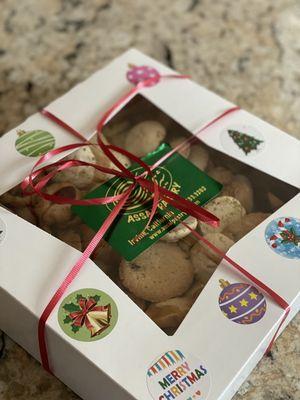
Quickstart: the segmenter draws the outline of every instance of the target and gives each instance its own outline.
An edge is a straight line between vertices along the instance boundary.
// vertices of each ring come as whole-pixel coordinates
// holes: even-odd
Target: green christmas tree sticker
[[[236,130],[229,129],[228,132],[229,135],[233,140],[238,147],[247,155],[253,150],[257,150],[259,145],[264,142],[263,141],[263,140],[256,139],[256,138],[245,133],[240,132]]]

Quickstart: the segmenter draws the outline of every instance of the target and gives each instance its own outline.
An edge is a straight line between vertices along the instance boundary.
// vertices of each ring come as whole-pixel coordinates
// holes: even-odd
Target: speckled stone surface
[[[299,138],[300,138],[300,0],[241,0],[233,2],[229,0],[176,0],[136,1],[124,0],[112,1],[90,0],[2,0],[0,18],[0,134],[11,128],[35,111],[66,91],[129,47],[134,46],[181,71],[190,74],[198,82]],[[278,340],[270,355],[262,360],[235,397],[234,400],[300,400],[300,315],[294,320]],[[38,364],[20,348],[3,335],[0,339],[0,400],[26,399],[55,400],[77,398],[74,394],[56,379],[46,374]]]

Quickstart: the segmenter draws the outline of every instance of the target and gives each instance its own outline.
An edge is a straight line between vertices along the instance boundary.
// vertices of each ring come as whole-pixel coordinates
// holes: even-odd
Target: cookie
[[[181,223],[162,237],[162,240],[168,242],[176,242],[181,239],[185,237],[191,233],[190,229]],[[196,229],[198,223],[197,219],[191,216],[189,216],[184,222],[192,229]]]
[[[236,175],[228,185],[224,186],[222,193],[222,195],[227,196],[231,196],[237,199],[242,205],[245,209],[247,213],[251,212],[253,209],[253,201],[254,203],[253,196],[254,198],[252,185],[250,181],[246,176],[240,175]]]
[[[93,167],[85,166],[78,166],[76,167],[72,167],[62,171],[57,174],[53,180],[55,182],[70,182],[79,189],[83,189],[88,187],[93,182],[94,176],[94,171],[95,171]],[[78,160],[90,163],[96,163],[96,159],[90,147],[82,147],[76,151],[66,158],[66,160],[72,160],[70,159]]]
[[[190,309],[192,303],[192,299],[187,297],[176,297],[168,300],[157,303],[151,304],[146,311],[146,313],[161,329],[168,328],[177,328],[180,324]]]
[[[208,169],[208,172],[207,172],[209,176],[217,181],[223,185],[227,185],[232,181],[233,177],[233,176],[232,172],[228,169],[224,167],[220,166],[219,166]]]
[[[203,281],[197,280],[185,294],[184,297],[191,300],[192,302],[193,304],[202,291],[204,287],[206,282],[205,283],[201,282]]]
[[[99,146],[96,146],[91,148],[94,155],[96,159],[97,164],[98,164],[103,167],[118,170],[120,169],[105,155],[103,151]],[[100,171],[100,170],[95,169],[94,171],[95,181],[99,183],[100,182],[104,182],[112,178],[114,175]],[[127,168],[131,165],[130,160],[124,155],[118,152],[114,151],[112,151],[112,152],[115,157],[121,164]],[[104,139],[104,143],[108,143],[106,139],[102,138]]]
[[[57,234],[57,237],[64,242],[74,248],[80,251],[82,251],[82,246],[81,239],[80,235],[73,230],[65,230],[67,231],[63,231]]]
[[[32,199],[36,199],[36,196],[24,196],[17,194],[13,193],[13,190],[9,192],[5,193],[0,197],[0,201],[3,205],[14,208],[21,208],[32,205]]]
[[[113,122],[109,121],[107,125],[105,125],[103,129],[103,133],[108,140],[112,143],[120,147],[119,140],[115,140],[118,138],[122,136],[124,137],[130,126],[130,122],[127,120],[121,120],[123,121]]]
[[[200,170],[205,171],[208,165],[209,159],[209,154],[207,150],[201,145],[197,143],[191,146],[191,150],[190,152],[189,159],[194,165],[200,169]]]
[[[93,261],[109,276],[114,279],[115,279],[118,273],[118,268],[121,261],[121,257],[105,240],[101,240],[94,253],[92,256]]]
[[[191,252],[190,251],[190,250],[197,241],[197,239],[193,236],[195,235],[190,234],[189,235],[178,241],[177,244],[181,249],[187,253]]]
[[[223,253],[226,253],[229,249],[234,243],[234,241],[223,234],[218,232],[214,233],[208,233],[203,236],[206,239],[216,247]],[[208,247],[205,243],[201,242],[199,242],[199,248],[204,255],[205,255],[209,258],[214,262],[218,264],[222,261],[222,256],[216,253]]]
[[[149,120],[141,122],[136,125],[126,134],[125,143],[125,149],[137,156],[140,157],[144,156],[150,152],[154,151],[164,139],[166,135],[166,131],[163,125],[156,121]]]
[[[34,207],[34,211],[38,218],[40,226],[53,226],[53,225],[65,227],[66,223],[70,222],[73,217],[70,204],[56,204],[43,198],[39,198],[36,203]],[[75,199],[80,199],[80,194],[76,187],[72,184],[67,182],[65,183],[54,183],[48,186],[46,190],[46,194],[57,195],[68,198]]]
[[[185,252],[180,249],[176,244],[161,242],[157,242],[130,262],[123,260],[120,265],[119,274],[122,284],[132,293],[139,298],[153,302],[157,302],[166,300],[170,298],[182,295],[190,286],[193,280],[193,267]]]
[[[178,153],[184,157],[187,158],[189,157],[191,149],[191,147],[190,143],[185,143],[178,151]],[[182,137],[178,137],[171,140],[170,141],[170,145],[173,149],[174,148],[178,146],[187,140],[187,138],[183,136]]]
[[[210,258],[206,256],[203,252],[203,247],[201,244],[201,242],[197,242],[192,248],[190,252],[190,256],[192,264],[194,268],[194,272],[195,278],[196,280],[200,280],[201,282],[206,283],[214,272],[217,266],[217,264]]]
[[[221,196],[214,199],[204,206],[205,209],[213,214],[218,217],[220,221],[220,225],[216,228],[202,222],[199,222],[199,226],[203,234],[206,234],[210,232],[221,232],[230,224],[234,222],[239,222],[246,213],[244,208],[238,200],[232,197],[228,196]]]
[[[223,233],[230,238],[235,241],[239,240],[258,225],[267,218],[271,214],[265,213],[257,212],[255,213],[251,213],[244,216],[241,221],[235,222],[232,223],[227,226]]]
[[[268,202],[269,200],[270,209],[273,211],[275,211],[281,207],[284,203],[282,200],[271,192],[268,192],[267,194]]]
[[[145,311],[147,309],[147,305],[148,303],[146,301],[135,296],[131,293],[128,291],[124,290],[124,291],[130,298],[141,310]]]
[[[25,220],[35,225],[37,225],[37,219],[32,210],[30,207],[24,207],[20,208],[17,208],[16,210],[16,214]]]

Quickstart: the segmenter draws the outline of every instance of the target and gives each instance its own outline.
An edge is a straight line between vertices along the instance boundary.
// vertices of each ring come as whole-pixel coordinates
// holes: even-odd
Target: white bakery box
[[[157,399],[199,399],[220,400],[230,399],[263,355],[274,335],[285,311],[268,295],[259,289],[264,295],[253,308],[262,314],[253,316],[253,323],[235,323],[243,318],[242,314],[231,320],[224,315],[226,304],[232,306],[231,297],[239,283],[255,302],[258,294],[251,289],[251,282],[225,261],[220,264],[174,335],[168,336],[117,286],[91,261],[90,259],[64,295],[90,288],[102,291],[113,299],[118,310],[118,319],[112,331],[100,340],[90,341],[74,340],[61,329],[58,319],[58,305],[47,322],[46,333],[50,363],[54,374],[80,396],[86,399]],[[286,183],[296,195],[230,249],[228,255],[283,298],[291,305],[291,311],[285,325],[295,316],[300,306],[300,243],[297,239],[300,234],[300,197],[297,191],[300,185],[300,148],[299,141],[243,110],[227,116],[199,135],[205,144]],[[1,207],[0,212],[0,328],[35,357],[39,359],[37,329],[39,317],[59,284],[80,256],[78,251]],[[164,74],[174,73],[174,71],[132,48],[51,104],[46,108],[88,138],[94,134],[96,126],[103,112],[133,86],[127,79],[128,65],[149,66]],[[156,85],[142,90],[141,95],[190,132],[195,134],[203,125],[234,105],[187,79],[165,79]],[[19,184],[30,171],[35,159],[21,155],[14,149],[18,130],[39,129],[53,133],[56,147],[79,141],[53,122],[37,113],[0,138],[0,195]],[[251,127],[263,144],[259,150],[247,155],[223,134],[230,127]],[[293,229],[294,241],[286,252],[275,245],[276,238],[268,241],[268,234],[275,236],[278,222],[284,227]],[[222,292],[219,280],[230,282],[227,293]],[[244,296],[233,295],[236,302]],[[225,297],[223,303],[220,299],[221,291]]]

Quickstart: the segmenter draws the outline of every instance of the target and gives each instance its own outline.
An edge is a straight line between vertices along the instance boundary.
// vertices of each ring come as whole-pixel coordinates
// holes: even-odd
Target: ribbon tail
[[[57,290],[44,310],[40,318],[38,328],[38,334],[40,353],[42,364],[47,371],[52,374],[49,363],[45,332],[46,323],[51,313],[62,297],[65,292],[78,274],[83,266],[107,231],[114,221],[127,201],[132,189],[124,192],[124,196],[114,208],[101,227],[89,244],[79,259],[65,278]]]

